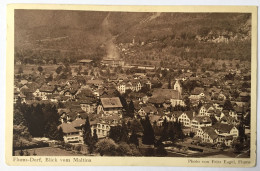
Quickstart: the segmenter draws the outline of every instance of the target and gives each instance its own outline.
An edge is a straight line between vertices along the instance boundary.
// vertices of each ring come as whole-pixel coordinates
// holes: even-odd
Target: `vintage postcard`
[[[257,49],[257,7],[249,6],[109,6],[12,4],[8,6],[7,33],[6,135],[6,164],[11,165],[57,165],[79,165],[94,166],[99,165],[144,166],[253,167],[256,163],[256,125]]]

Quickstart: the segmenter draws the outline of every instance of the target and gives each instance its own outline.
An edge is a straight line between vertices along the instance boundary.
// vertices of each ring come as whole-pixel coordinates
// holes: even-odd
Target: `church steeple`
[[[182,92],[182,88],[179,82],[179,80],[176,80],[176,81],[174,85],[174,90],[177,90],[181,96]]]

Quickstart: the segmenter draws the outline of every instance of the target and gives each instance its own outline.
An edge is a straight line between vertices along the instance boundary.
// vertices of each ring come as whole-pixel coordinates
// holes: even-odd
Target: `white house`
[[[192,119],[195,115],[195,113],[191,111],[183,111],[185,112],[181,112],[177,114],[177,119],[181,124],[182,122],[183,126],[187,127],[191,127],[191,121]]]
[[[105,114],[120,114],[123,108],[123,107],[119,98],[117,97],[114,97],[110,98],[100,98],[101,103],[97,108],[97,114],[99,114],[102,110],[104,113]]]
[[[191,128],[194,133],[195,131],[196,133],[197,129],[199,129],[203,127],[207,127],[212,126],[212,122],[210,118],[207,116],[197,116],[193,117],[193,118],[191,122]]]

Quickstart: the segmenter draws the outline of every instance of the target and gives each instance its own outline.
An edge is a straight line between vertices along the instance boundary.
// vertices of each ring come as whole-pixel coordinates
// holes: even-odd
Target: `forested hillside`
[[[236,13],[158,13],[102,12],[68,11],[30,10],[15,10],[15,52],[16,60],[20,60],[25,63],[41,63],[43,58],[45,63],[69,61],[73,63],[80,59],[87,58],[100,60],[108,55],[108,50],[107,45],[112,43],[118,48],[119,56],[127,62],[131,64],[135,62],[146,64],[151,64],[167,66],[172,66],[174,63],[186,60],[191,61],[198,58],[208,58],[228,60],[245,60],[250,61],[251,57],[251,14]],[[163,64],[166,61],[171,62]]]

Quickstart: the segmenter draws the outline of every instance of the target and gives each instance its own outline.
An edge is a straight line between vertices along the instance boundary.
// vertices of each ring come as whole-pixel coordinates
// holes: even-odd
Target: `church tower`
[[[179,80],[176,80],[175,84],[174,85],[174,90],[177,90],[181,96],[182,94],[182,88],[179,82]]]

